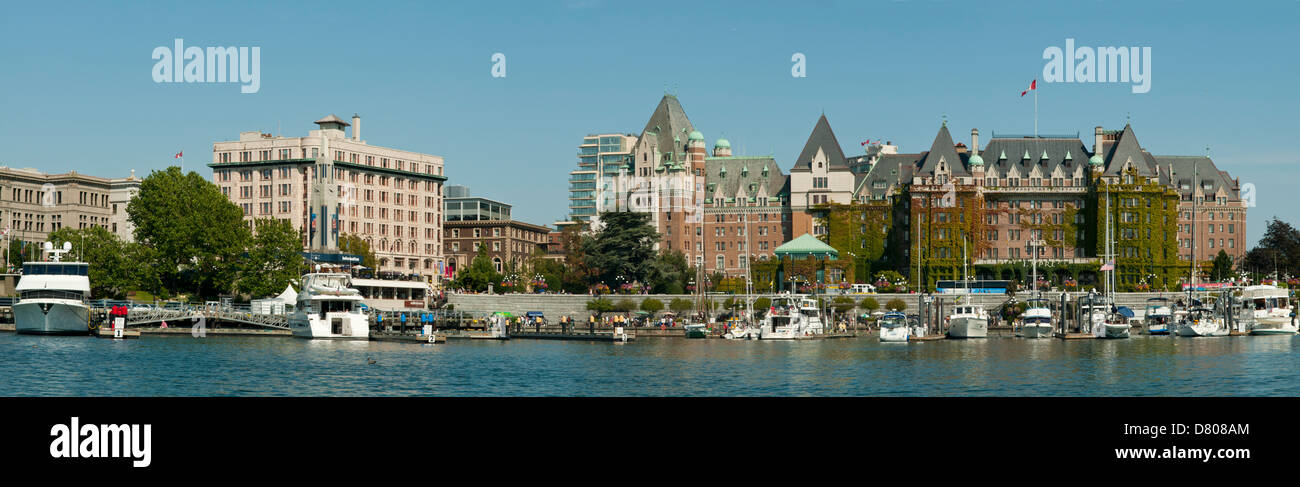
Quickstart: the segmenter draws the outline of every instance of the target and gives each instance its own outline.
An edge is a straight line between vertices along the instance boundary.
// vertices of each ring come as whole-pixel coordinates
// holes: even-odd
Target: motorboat
[[[1046,299],[1042,298],[1032,298],[1027,301],[1027,307],[1025,311],[1021,316],[1022,320],[1021,327],[1021,336],[1025,338],[1044,338],[1053,336],[1054,327],[1052,321],[1052,314]]]
[[[882,342],[907,342],[910,337],[912,329],[906,316],[902,313],[896,311],[892,311],[885,314],[879,321],[879,340]]]
[[[1293,316],[1293,308],[1288,291],[1272,285],[1253,285],[1243,288],[1240,298],[1244,312],[1239,314],[1252,335],[1297,334],[1297,326]]]
[[[369,317],[361,311],[362,294],[351,285],[351,277],[345,273],[318,273],[302,275],[301,290],[298,296],[296,309],[288,321],[293,335],[302,338],[353,339],[365,340],[369,338]]]
[[[824,333],[820,310],[815,300],[804,297],[792,296],[784,296],[773,299],[771,308],[761,323],[759,330],[759,338],[763,340],[789,340],[811,338]]]
[[[72,250],[71,243],[65,242],[61,248],[56,248],[48,241],[44,245],[44,251],[50,255],[50,261],[27,262],[23,264],[22,275],[15,289],[19,299],[12,307],[16,334],[68,335],[84,335],[90,332],[88,300],[90,296],[90,285],[88,277],[88,264],[84,262],[62,262],[62,255]]]
[[[1157,297],[1153,298],[1149,298],[1144,312],[1143,321],[1148,335],[1169,335],[1173,318],[1173,313],[1168,298],[1162,297]]]
[[[948,318],[948,328],[947,337],[952,338],[964,339],[971,338],[986,338],[988,333],[988,323],[989,319],[986,310],[982,307],[970,304],[956,304]]]

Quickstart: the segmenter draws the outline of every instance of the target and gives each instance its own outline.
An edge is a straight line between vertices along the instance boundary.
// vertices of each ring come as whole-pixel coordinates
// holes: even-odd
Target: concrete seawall
[[[448,301],[458,311],[479,314],[503,311],[519,314],[529,311],[542,311],[551,321],[567,315],[579,321],[585,320],[590,313],[586,308],[586,303],[595,297],[587,295],[535,294],[511,294],[499,295],[477,294],[450,294]],[[1164,295],[1174,301],[1186,295],[1182,293],[1119,293],[1117,297],[1117,304],[1141,311],[1148,298]],[[900,298],[906,303],[908,311],[916,311],[918,304],[918,294],[875,294],[871,295],[848,295],[857,302],[868,296],[875,298],[883,308],[890,299]],[[628,299],[636,303],[638,308],[643,300],[653,298],[660,300],[666,308],[674,298],[682,298],[694,301],[693,295],[605,295],[612,302]],[[972,303],[989,308],[994,307],[1006,301],[1008,296],[997,294],[974,294]],[[1044,297],[1054,304],[1059,303],[1061,293],[1045,292]],[[732,295],[710,295],[711,299],[720,304]],[[944,303],[950,303],[954,295],[935,295],[944,298]],[[1028,293],[1019,293],[1016,298],[1022,300],[1028,298]],[[1070,300],[1076,299],[1082,293],[1071,293]],[[753,295],[759,297],[772,295]],[[746,295],[734,295],[742,298]],[[833,299],[834,295],[826,298]]]

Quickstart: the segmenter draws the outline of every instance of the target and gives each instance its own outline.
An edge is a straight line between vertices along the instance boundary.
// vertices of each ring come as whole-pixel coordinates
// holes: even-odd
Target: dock
[[[510,334],[510,339],[533,339],[556,340],[585,341],[610,342],[615,342],[630,341],[635,339],[635,335],[630,333],[620,336],[610,332],[580,333],[560,333],[538,332],[515,332]]]
[[[429,337],[421,333],[419,334],[373,333],[369,334],[369,341],[405,342],[412,343],[430,343]],[[448,335],[435,333],[433,343],[446,343]]]
[[[118,339],[139,339],[142,333],[138,330],[123,329],[121,337],[116,336],[114,329],[100,328],[94,332],[94,336],[101,338]]]
[[[946,335],[937,334],[928,335],[919,337],[913,336],[909,336],[908,339],[909,342],[916,341],[920,342],[927,341],[937,341],[946,339]]]
[[[1096,338],[1093,334],[1089,333],[1075,333],[1071,332],[1063,333],[1059,332],[1055,334],[1055,338],[1066,340],[1089,339],[1094,339]]]

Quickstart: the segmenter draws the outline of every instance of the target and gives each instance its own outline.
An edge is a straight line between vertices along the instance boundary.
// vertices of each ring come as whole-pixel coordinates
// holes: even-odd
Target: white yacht
[[[1145,309],[1143,319],[1148,335],[1169,335],[1173,317],[1172,307],[1170,306],[1168,298],[1160,297],[1149,298]]]
[[[342,273],[311,273],[303,276],[295,312],[289,318],[289,325],[294,336],[303,338],[368,339],[369,331],[368,317],[359,310],[363,298],[358,290],[352,287],[350,275]]]
[[[1027,301],[1027,310],[1022,314],[1021,335],[1025,338],[1041,338],[1052,337],[1054,328],[1052,322],[1052,315],[1046,299],[1042,298],[1032,298]]]
[[[1100,327],[1095,330],[1099,333],[1097,338],[1114,339],[1130,338],[1132,326],[1128,317],[1118,312],[1114,312],[1106,315]]]
[[[1289,300],[1289,294],[1287,290],[1271,285],[1254,285],[1243,288],[1241,298],[1242,306],[1246,312],[1239,314],[1249,327],[1250,335],[1297,334],[1297,326],[1292,319],[1293,308]]]
[[[1189,310],[1186,316],[1175,326],[1175,333],[1182,337],[1206,337],[1229,336],[1229,330],[1225,324],[1223,318],[1219,316],[1210,308],[1200,307]]]
[[[907,342],[911,334],[911,328],[905,315],[896,311],[887,312],[880,320],[879,339],[882,342]]]
[[[809,338],[823,333],[823,327],[820,317],[820,311],[815,300],[801,297],[781,297],[773,299],[772,309],[765,317],[759,329],[759,340],[785,340]]]
[[[1112,302],[1107,295],[1089,294],[1079,298],[1079,309],[1082,333],[1090,333],[1099,338],[1104,337],[1106,333],[1106,328],[1105,324],[1112,311]]]
[[[69,335],[89,334],[89,307],[86,302],[90,295],[90,286],[88,276],[88,264],[83,262],[61,262],[62,255],[71,250],[71,243],[65,243],[60,250],[47,241],[42,248],[52,257],[48,262],[25,262],[20,280],[16,287],[19,300],[12,308],[14,316],[16,333],[25,334]]]
[[[986,338],[988,331],[988,314],[982,307],[969,304],[956,304],[949,316],[949,328],[947,334],[949,338]]]

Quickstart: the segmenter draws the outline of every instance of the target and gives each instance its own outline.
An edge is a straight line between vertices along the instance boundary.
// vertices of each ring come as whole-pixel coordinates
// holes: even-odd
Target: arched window
[[[502,262],[500,258],[498,257],[494,257],[493,260],[495,271],[499,273],[502,272]]]

